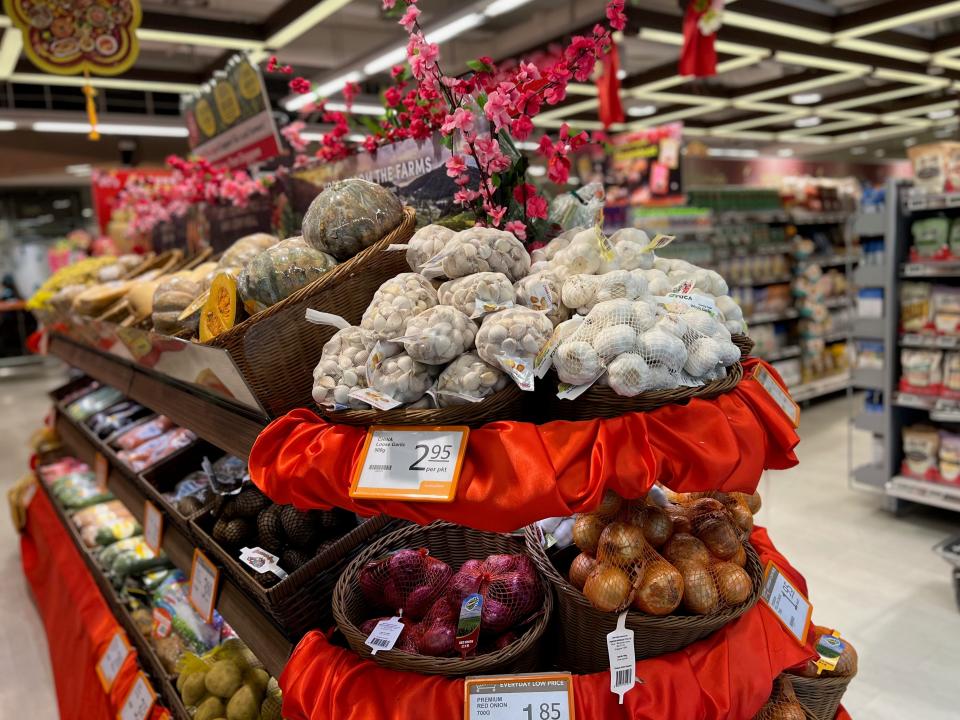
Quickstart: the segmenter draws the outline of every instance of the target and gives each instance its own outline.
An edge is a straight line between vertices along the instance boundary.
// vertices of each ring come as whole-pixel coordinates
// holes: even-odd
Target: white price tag
[[[364,643],[372,649],[371,655],[375,655],[380,651],[387,651],[392,649],[402,632],[405,626],[399,621],[399,617],[395,616],[388,620],[380,621],[373,630]]]
[[[192,605],[207,623],[212,621],[216,595],[219,579],[219,570],[199,549],[195,549],[191,571],[189,599]]]
[[[143,519],[143,530],[144,540],[146,544],[155,554],[159,554],[162,549],[163,525],[164,520],[163,515],[151,501],[147,500],[145,503]]]
[[[274,555],[259,547],[251,548],[245,547],[241,549],[240,560],[247,565],[256,571],[262,573],[271,572],[277,577],[282,580],[288,577],[288,573],[279,566],[279,557]]]
[[[623,704],[624,695],[632,689],[636,683],[636,664],[634,638],[634,631],[625,628],[625,622],[627,615],[627,611],[623,611],[618,618],[616,629],[607,635],[608,654],[610,669],[610,690],[619,696],[619,703]]]
[[[761,598],[782,623],[801,645],[805,644],[808,629],[812,612],[812,606],[807,599],[787,578],[774,563],[770,562],[767,566],[762,587]]]
[[[754,372],[753,377],[767,392],[774,401],[791,421],[795,427],[799,427],[800,411],[799,407],[789,394],[773,376],[765,366],[758,364]]]
[[[144,720],[148,717],[157,697],[155,692],[145,675],[141,671],[122,705],[118,720]]]
[[[575,720],[572,679],[570,673],[552,673],[506,676],[468,677],[465,682],[465,720]]]
[[[374,426],[369,429],[351,487],[350,496],[356,498],[375,498],[449,502],[454,499],[469,436],[469,428],[465,426]]]
[[[97,664],[96,671],[105,691],[108,693],[131,650],[123,630],[118,629]]]

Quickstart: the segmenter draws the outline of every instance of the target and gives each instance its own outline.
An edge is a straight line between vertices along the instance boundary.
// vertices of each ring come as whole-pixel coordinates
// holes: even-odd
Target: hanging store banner
[[[611,142],[610,181],[607,188],[607,204],[613,207],[680,204],[684,201],[681,168],[681,150],[683,123],[676,122],[613,136]]]
[[[31,62],[44,72],[59,75],[91,74],[105,76],[115,76],[127,71],[140,55],[136,31],[141,22],[141,9],[139,0],[16,0],[4,0],[3,7],[13,23],[22,32],[24,51]]]
[[[245,55],[236,55],[197,95],[183,96],[181,104],[189,134],[189,144],[194,154],[217,164],[232,168],[240,168],[263,162],[280,154],[281,143],[261,72]]]

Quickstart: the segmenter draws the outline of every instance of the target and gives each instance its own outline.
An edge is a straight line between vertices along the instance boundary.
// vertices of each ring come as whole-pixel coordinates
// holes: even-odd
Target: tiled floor
[[[803,412],[798,468],[767,474],[760,487],[765,501],[758,521],[768,526],[772,539],[808,580],[816,620],[837,627],[854,642],[860,654],[860,673],[846,694],[846,704],[856,720],[916,719],[936,720],[959,717],[960,705],[956,675],[960,662],[960,618],[949,579],[948,566],[930,551],[933,545],[951,533],[960,533],[960,515],[920,508],[899,519],[882,510],[879,499],[849,489],[846,480],[848,403],[843,398],[819,404]],[[19,565],[19,547],[9,521],[0,518],[0,659],[0,718],[55,719],[57,714],[43,629],[32,606]],[[0,489],[20,475],[28,457],[23,443],[48,410],[44,392],[57,381],[53,378],[0,383],[0,452],[4,458]],[[855,465],[869,455],[869,438],[858,433],[854,443]]]

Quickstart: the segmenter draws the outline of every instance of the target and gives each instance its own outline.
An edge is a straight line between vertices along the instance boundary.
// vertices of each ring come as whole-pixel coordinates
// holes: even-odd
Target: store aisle
[[[0,522],[0,577],[5,578],[0,584],[0,718],[29,718],[33,720],[56,720],[58,712],[44,628],[36,611],[21,567],[19,541],[8,514],[4,509],[4,517]],[[0,457],[4,458],[0,483],[5,502],[6,489],[26,471],[30,453],[27,444],[28,437],[42,422],[50,406],[46,392],[64,382],[62,374],[52,373],[46,376],[0,381]]]
[[[960,613],[954,600],[948,565],[930,549],[949,534],[960,534],[960,515],[945,511],[916,507],[899,519],[882,509],[881,499],[847,487],[847,431],[848,401],[844,398],[822,403],[805,410],[801,419],[798,467],[788,471],[767,473],[760,487],[764,504],[757,521],[768,528],[774,543],[807,579],[816,618],[822,624],[834,625],[853,641],[860,654],[859,673],[845,695],[845,703],[855,720],[881,720],[907,718],[938,720],[957,717],[956,667],[960,667]],[[857,431],[854,441],[854,466],[865,463],[870,455],[870,436]]]

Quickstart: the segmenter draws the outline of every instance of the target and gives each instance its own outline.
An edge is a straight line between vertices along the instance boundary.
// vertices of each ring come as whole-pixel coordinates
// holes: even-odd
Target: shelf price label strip
[[[455,496],[469,437],[469,428],[465,426],[372,426],[368,431],[359,462],[352,481],[350,497],[362,499],[383,499],[440,502],[452,502]]]
[[[765,366],[758,364],[753,372],[753,379],[757,381],[760,386],[764,388],[777,405],[791,421],[795,428],[799,427],[800,415],[800,409],[787,390],[779,383]]]
[[[189,601],[204,620],[208,623],[212,621],[219,581],[219,570],[206,556],[199,548],[195,548],[193,558],[190,577],[190,584]]]
[[[141,671],[125,699],[117,716],[119,720],[145,720],[149,717],[151,709],[156,701],[157,695],[145,674]]]
[[[118,628],[97,664],[95,669],[105,692],[109,692],[126,659],[132,650],[123,630]]]
[[[575,720],[575,711],[571,673],[535,673],[503,676],[483,676],[467,677],[464,687],[465,695],[464,720]]]

